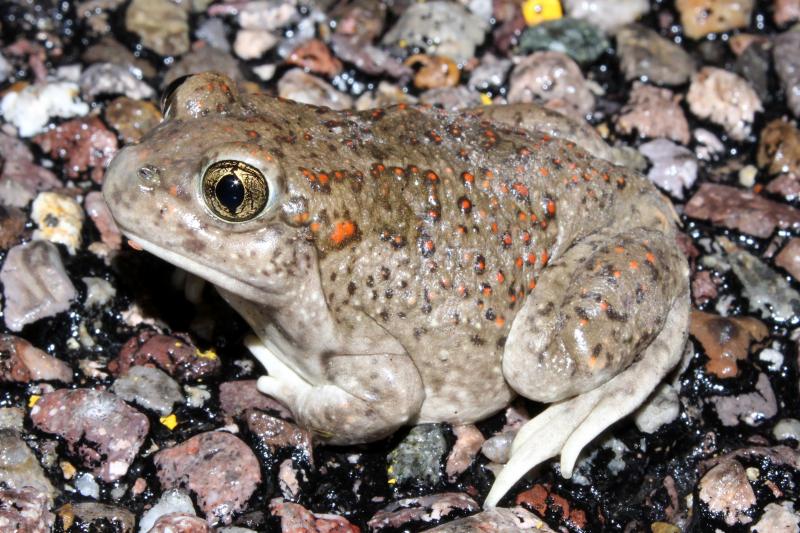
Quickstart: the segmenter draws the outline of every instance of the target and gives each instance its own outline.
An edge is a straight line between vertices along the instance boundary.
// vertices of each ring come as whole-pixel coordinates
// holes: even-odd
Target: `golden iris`
[[[208,167],[203,175],[202,188],[204,197],[207,205],[214,214],[225,221],[234,222],[244,222],[252,219],[262,212],[267,203],[269,196],[269,189],[266,179],[260,171],[251,165],[240,161],[231,160],[217,161]]]

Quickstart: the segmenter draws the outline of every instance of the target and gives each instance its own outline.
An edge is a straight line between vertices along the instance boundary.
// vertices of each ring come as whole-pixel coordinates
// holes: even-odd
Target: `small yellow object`
[[[28,407],[31,408],[38,402],[41,397],[40,395],[35,395],[35,394],[30,396],[28,403]]]
[[[63,477],[68,480],[73,478],[77,472],[76,468],[68,461],[60,461],[60,467],[62,471]]]
[[[196,349],[195,355],[198,357],[211,360],[217,360],[218,356],[213,348],[208,350],[203,351]]]
[[[487,93],[481,93],[480,96],[481,103],[484,105],[491,105],[493,102],[491,96]]]
[[[395,478],[389,478],[387,481],[389,485],[393,485],[397,483],[397,479]]]
[[[176,427],[178,422],[175,414],[174,413],[167,416],[161,417],[160,416],[159,420],[164,426],[171,430],[172,430]]]
[[[532,26],[545,21],[559,19],[563,17],[563,12],[560,0],[525,0],[522,6],[523,15],[527,25]]]

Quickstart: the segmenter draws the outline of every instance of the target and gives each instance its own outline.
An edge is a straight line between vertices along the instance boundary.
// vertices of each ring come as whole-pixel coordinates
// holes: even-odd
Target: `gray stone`
[[[688,81],[695,68],[695,64],[691,56],[678,45],[661,36],[655,31],[639,24],[631,24],[619,30],[616,35],[617,53],[620,59],[620,67],[628,80],[640,79],[662,85],[679,85]]]
[[[124,95],[133,99],[139,100],[152,98],[155,94],[154,89],[137,77],[127,68],[110,63],[95,63],[87,68],[81,75],[79,82],[83,98],[90,101],[101,95]]]
[[[447,444],[440,424],[423,424],[413,427],[409,433],[397,447],[391,451],[387,458],[391,468],[392,476],[399,485],[409,482],[419,484],[425,483],[433,485],[437,484],[442,478],[442,459],[447,451]]]
[[[392,28],[385,35],[381,43],[388,46],[396,46],[403,41],[405,47],[419,47],[429,54],[449,57],[457,62],[464,62],[473,57],[476,47],[483,42],[489,24],[479,17],[471,13],[459,3],[446,1],[432,1],[424,3],[415,3],[408,7]]]
[[[10,489],[21,489],[25,487],[31,487],[45,494],[51,505],[58,492],[53,486],[45,474],[35,455],[16,431],[9,429],[0,429],[0,486],[4,484]]]
[[[294,68],[285,73],[278,83],[278,90],[279,96],[300,102],[320,106],[326,106],[332,109],[339,110],[352,108],[352,99],[349,95],[339,92],[332,86],[320,78],[306,73],[302,69]]]
[[[796,117],[800,117],[800,55],[798,51],[800,47],[800,31],[788,31],[773,39],[773,55],[776,71],[781,82],[788,106]]]
[[[71,302],[77,295],[77,291],[67,275],[56,246],[48,241],[36,240],[25,244],[15,246],[9,251],[0,273],[0,281],[3,285],[5,303],[4,318],[6,326],[12,331],[20,331],[25,325],[67,310]]]
[[[143,45],[163,56],[174,56],[184,54],[189,50],[190,44],[189,37],[188,2],[176,3],[166,0],[133,0],[127,9],[125,17],[125,25],[127,30],[138,35]]]
[[[587,19],[604,30],[612,32],[622,26],[636,20],[642,15],[648,12],[650,8],[649,0],[564,0],[562,4],[567,15],[576,18]]]
[[[520,37],[518,48],[520,52],[527,53],[538,51],[548,50],[567,54],[579,63],[586,64],[596,60],[610,45],[604,34],[598,27],[586,20],[567,17],[559,19],[546,21],[526,28]]]
[[[174,404],[183,401],[182,391],[178,383],[162,370],[149,366],[133,366],[127,373],[117,379],[111,387],[112,392],[123,399],[137,404],[144,408],[155,411],[163,416],[171,412]]]
[[[690,189],[697,178],[698,168],[698,163],[692,151],[666,139],[656,139],[640,146],[639,151],[652,162],[652,166],[647,175],[648,179],[678,199],[684,199],[684,189]]]
[[[750,311],[759,313],[762,317],[781,323],[789,321],[800,315],[800,294],[779,274],[758,258],[741,249],[736,249],[727,255],[734,273],[743,285],[743,293],[749,300],[749,307]]]

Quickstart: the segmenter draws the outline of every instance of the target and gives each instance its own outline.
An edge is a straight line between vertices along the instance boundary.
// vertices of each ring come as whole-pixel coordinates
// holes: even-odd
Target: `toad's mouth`
[[[128,231],[123,231],[134,247],[137,247],[173,265],[199,277],[216,286],[234,294],[246,300],[256,303],[264,301],[267,296],[274,296],[279,291],[272,291],[262,286],[257,286],[233,277],[228,273],[222,272],[214,268],[138,236]]]

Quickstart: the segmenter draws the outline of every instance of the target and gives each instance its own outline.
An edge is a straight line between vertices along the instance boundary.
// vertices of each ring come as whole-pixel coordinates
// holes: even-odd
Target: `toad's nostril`
[[[140,187],[142,190],[150,192],[156,187],[160,185],[160,176],[157,167],[150,165],[146,165],[139,168],[137,173],[140,183]]]

